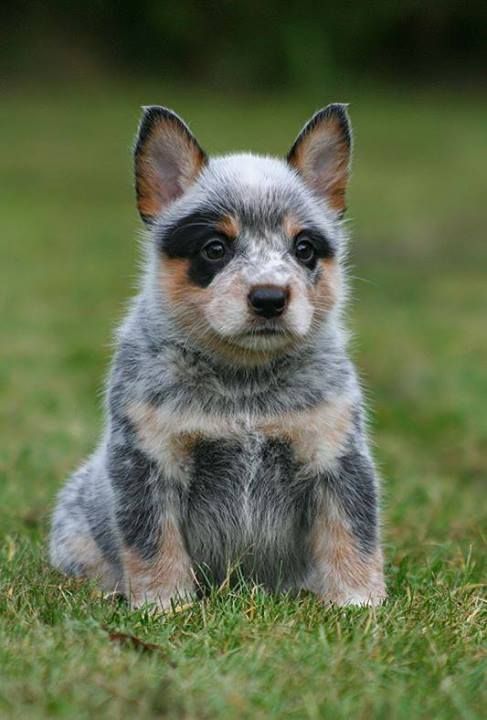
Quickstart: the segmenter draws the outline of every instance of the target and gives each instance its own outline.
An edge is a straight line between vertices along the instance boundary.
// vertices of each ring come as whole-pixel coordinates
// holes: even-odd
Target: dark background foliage
[[[319,86],[340,74],[367,79],[412,79],[418,83],[476,82],[487,59],[487,4],[481,0],[440,2],[376,0],[372,3],[355,0],[347,2],[331,2],[312,0],[259,0],[207,2],[194,1],[126,0],[122,2],[51,0],[3,0],[0,30],[0,68],[9,75],[45,72],[56,75],[91,69],[133,74],[139,72],[162,79],[201,81],[214,85],[230,86],[251,87],[257,82],[261,88],[277,88],[285,86]]]

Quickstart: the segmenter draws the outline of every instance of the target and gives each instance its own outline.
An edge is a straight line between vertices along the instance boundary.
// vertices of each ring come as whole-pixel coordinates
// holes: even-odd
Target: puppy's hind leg
[[[54,567],[67,575],[95,579],[104,590],[111,591],[116,590],[119,580],[116,564],[110,561],[103,552],[93,533],[93,524],[87,514],[88,505],[85,499],[88,486],[93,480],[92,475],[97,471],[92,459],[73,474],[59,494],[52,521],[49,545],[50,562]]]

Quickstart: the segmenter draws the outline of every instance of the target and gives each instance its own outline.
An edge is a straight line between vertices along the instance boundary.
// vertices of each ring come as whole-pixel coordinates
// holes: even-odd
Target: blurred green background
[[[107,70],[135,76],[141,72],[152,77],[240,89],[322,88],[339,77],[388,78],[394,81],[436,82],[446,86],[452,76],[461,84],[480,82],[487,57],[485,37],[486,4],[479,0],[426,3],[419,0],[376,0],[372,5],[355,0],[340,3],[311,0],[260,0],[207,2],[184,0],[174,3],[157,0],[125,0],[121,2],[65,0],[5,0],[2,4],[1,59],[4,66],[22,74],[50,61],[57,75],[79,74],[81,69]]]
[[[487,4],[482,2],[3,2],[0,35],[0,708],[13,717],[88,717],[106,702],[120,718],[127,702],[137,702],[138,717],[481,717],[481,584],[485,579],[485,489],[487,472],[487,97],[485,84]],[[137,283],[140,227],[133,200],[131,144],[142,105],[158,102],[174,108],[189,124],[210,154],[245,149],[283,155],[310,113],[332,100],[349,102],[355,134],[354,168],[349,197],[352,351],[364,378],[377,457],[383,476],[389,602],[384,615],[367,620],[354,632],[362,616],[321,616],[315,609],[306,622],[292,608],[276,610],[273,622],[257,620],[243,630],[245,616],[237,606],[210,606],[202,621],[181,618],[180,625],[154,625],[127,611],[115,619],[129,630],[165,644],[177,665],[167,682],[187,702],[168,700],[163,713],[155,681],[161,667],[155,662],[149,667],[104,647],[98,624],[113,618],[97,598],[65,581],[47,568],[43,543],[55,491],[66,475],[94,446],[101,426],[103,378],[109,362],[113,329]],[[227,665],[228,635],[205,635],[213,607],[215,623],[226,617],[232,638],[232,661]],[[275,625],[293,627],[293,637],[275,641]],[[312,655],[324,625],[327,637]]]

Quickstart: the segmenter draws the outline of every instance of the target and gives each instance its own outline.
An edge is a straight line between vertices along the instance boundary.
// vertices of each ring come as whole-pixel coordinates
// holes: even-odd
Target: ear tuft
[[[314,114],[299,134],[287,156],[288,163],[299,172],[308,186],[316,193],[326,200],[329,206],[341,216],[346,210],[345,196],[349,173],[352,142],[351,128],[346,104],[331,104]]]
[[[160,106],[143,107],[143,115],[139,125],[134,152],[136,194],[138,210],[144,222],[151,224],[168,205],[182,195],[188,187],[192,184],[207,162],[207,157],[185,123],[172,111]]]

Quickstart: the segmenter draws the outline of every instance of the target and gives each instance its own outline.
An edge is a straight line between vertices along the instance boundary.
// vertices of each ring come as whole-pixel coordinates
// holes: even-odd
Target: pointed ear
[[[134,152],[136,193],[138,210],[144,222],[151,224],[168,205],[182,195],[195,179],[207,162],[207,157],[185,123],[174,112],[159,106],[150,106],[145,108],[138,130]]]
[[[331,104],[316,113],[303,128],[294,143],[287,157],[288,163],[299,172],[308,186],[316,193],[325,199],[330,207],[334,209],[341,216],[346,210],[345,196],[350,166],[352,138],[351,127],[347,111],[347,106],[343,104]]]

